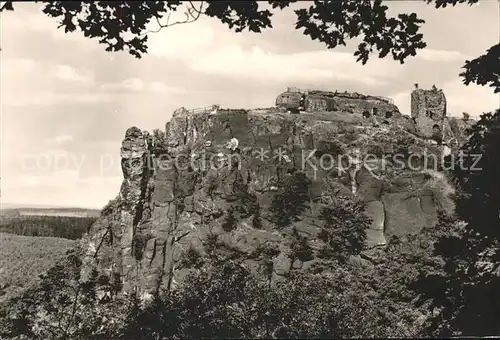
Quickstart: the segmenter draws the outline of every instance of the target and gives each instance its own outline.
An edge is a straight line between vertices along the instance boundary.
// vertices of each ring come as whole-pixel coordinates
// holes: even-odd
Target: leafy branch
[[[192,1],[188,1],[189,5],[187,11],[184,13],[186,17],[185,20],[180,21],[176,21],[172,23],[170,23],[171,12],[168,13],[166,23],[162,24],[159,17],[155,16],[156,21],[159,27],[157,30],[151,30],[143,34],[146,35],[152,33],[159,33],[162,29],[180,24],[192,23],[198,20],[203,13],[204,15],[203,9],[204,1],[200,1],[199,9],[194,5]]]
[[[293,0],[281,1],[271,0],[266,2],[268,9],[258,8],[264,2],[252,1],[220,1],[208,0],[199,2],[175,0],[171,1],[98,1],[88,2],[66,1],[42,1],[45,5],[43,12],[50,17],[57,19],[66,33],[74,32],[78,28],[82,31],[85,37],[98,39],[99,43],[106,45],[105,50],[113,52],[126,50],[138,59],[147,53],[148,33],[156,33],[167,27],[195,22],[203,15],[217,19],[236,32],[249,31],[259,33],[264,29],[273,27],[271,20],[274,11],[282,10],[299,1]],[[426,47],[420,28],[426,22],[414,13],[401,13],[395,16],[389,16],[382,0],[345,0],[331,1],[313,0],[309,7],[293,10],[296,15],[295,29],[303,29],[303,34],[323,43],[330,49],[346,45],[346,41],[356,38],[362,38],[354,55],[357,61],[366,64],[371,54],[377,53],[379,58],[389,56],[403,64],[410,56],[416,56],[417,51]],[[488,53],[471,61],[466,61],[464,72],[460,74],[467,86],[470,82],[493,87],[495,92],[500,92],[500,46],[496,45],[489,49]],[[463,4],[474,5],[480,0],[423,0],[428,4],[432,4],[437,9]],[[179,11],[181,5],[187,6],[184,20],[170,22],[172,12]],[[13,1],[6,1],[1,5],[0,10],[14,10]],[[145,28],[154,19],[159,26],[157,30],[151,31]],[[166,22],[162,22],[161,18],[166,18]]]

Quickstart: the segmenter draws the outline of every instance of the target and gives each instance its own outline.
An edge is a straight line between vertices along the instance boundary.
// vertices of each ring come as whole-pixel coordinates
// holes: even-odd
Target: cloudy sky
[[[41,13],[39,3],[15,4],[15,11],[1,14],[1,171],[1,201],[5,204],[72,206],[99,208],[118,193],[121,177],[119,150],[126,129],[134,125],[144,129],[163,128],[175,109],[182,106],[195,108],[218,103],[223,107],[240,108],[268,107],[274,104],[275,96],[289,85],[365,93],[392,97],[402,112],[409,114],[409,94],[415,82],[426,88],[434,85],[445,90],[450,114],[460,116],[463,111],[476,115],[499,107],[499,98],[488,88],[463,85],[458,75],[465,60],[479,55],[499,40],[500,9],[498,0],[484,1],[472,7],[462,6],[437,10],[418,0],[389,2],[391,12],[415,12],[426,21],[423,31],[428,48],[403,65],[389,59],[372,59],[364,66],[354,60],[355,41],[346,48],[329,50],[294,30],[293,12],[286,11],[275,16],[272,29],[261,34],[231,32],[219,22],[208,18],[186,25],[177,25],[150,36],[149,55],[139,60],[123,52],[113,54],[104,51],[104,47],[78,33],[66,34],[57,29],[57,22]]]

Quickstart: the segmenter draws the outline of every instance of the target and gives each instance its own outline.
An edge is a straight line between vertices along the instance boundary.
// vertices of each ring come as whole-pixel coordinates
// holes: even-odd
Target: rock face
[[[216,114],[204,113],[192,114],[180,109],[166,125],[162,153],[153,152],[142,131],[135,127],[127,129],[121,150],[123,181],[118,197],[103,210],[101,217],[81,241],[87,252],[83,275],[95,267],[121,285],[123,294],[137,292],[145,299],[162,290],[174,289],[188,273],[200,267],[209,252],[216,251],[223,257],[238,261],[256,274],[275,282],[293,270],[306,270],[315,264],[315,256],[300,259],[294,256],[290,242],[295,234],[307,238],[313,251],[321,247],[320,233],[323,222],[319,216],[319,210],[333,187],[366,203],[365,214],[372,219],[367,242],[368,247],[384,246],[392,236],[403,237],[434,225],[439,209],[452,209],[448,195],[453,189],[427,158],[440,158],[441,149],[414,134],[416,128],[412,120],[397,114],[388,121],[383,116],[368,120],[359,115],[341,112],[295,115],[281,114],[264,110],[218,110]],[[281,189],[282,183],[298,172],[305,173],[311,184],[308,190],[309,206],[290,227],[277,229],[271,220],[270,205]]]
[[[445,122],[445,138],[448,138],[444,141],[454,140],[458,145],[465,143],[466,139],[465,137],[466,135],[465,131],[473,126],[476,122],[475,120],[471,119],[458,118],[452,117],[448,117]]]

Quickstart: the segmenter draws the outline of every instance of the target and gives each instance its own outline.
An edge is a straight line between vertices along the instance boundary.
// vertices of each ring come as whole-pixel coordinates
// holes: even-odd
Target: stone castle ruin
[[[430,138],[438,143],[451,147],[456,147],[464,142],[466,137],[465,130],[476,122],[470,118],[469,114],[464,113],[462,118],[447,117],[447,104],[446,97],[442,89],[437,89],[435,85],[429,90],[419,88],[418,84],[415,84],[415,88],[411,94],[411,116],[419,132],[423,137]]]
[[[385,118],[390,118],[395,113],[399,113],[399,109],[394,104],[392,99],[380,96],[365,95],[357,93],[342,92],[334,91],[336,92],[317,90],[301,89],[290,87],[286,91],[278,95],[276,99],[276,106],[292,113],[308,112],[308,113],[325,111],[330,112],[340,111],[363,115],[364,117],[377,116]]]
[[[415,88],[411,94],[411,116],[414,120],[420,132],[426,137],[431,137],[436,140],[443,139],[443,133],[445,129],[444,124],[446,116],[447,107],[446,98],[442,90],[443,89],[438,89],[433,85],[431,90],[420,89],[416,83]]]
[[[286,112],[290,114],[337,113],[342,115],[349,114],[362,118],[365,124],[376,126],[384,124],[400,126],[423,138],[450,150],[465,142],[465,130],[474,122],[467,113],[461,118],[447,117],[447,103],[444,91],[433,85],[431,89],[420,89],[417,83],[411,94],[411,116],[402,114],[391,98],[381,96],[367,95],[354,92],[327,91],[323,90],[301,89],[294,87],[289,87],[277,96],[274,108],[258,109],[264,113],[281,113]],[[218,104],[194,109],[179,108],[173,113],[173,117],[192,115],[214,115],[223,111]]]
[[[286,91],[278,95],[276,99],[276,108],[294,114],[320,112],[344,112],[359,115],[372,121],[376,126],[378,121],[388,123],[397,117],[404,117],[395,104],[391,98],[356,93],[303,89],[288,87]],[[447,103],[444,91],[433,85],[431,89],[420,89],[416,83],[411,95],[411,124],[414,125],[415,132],[424,138],[434,140],[436,144],[456,145],[464,142],[464,130],[474,123],[467,114],[462,118],[447,117]]]

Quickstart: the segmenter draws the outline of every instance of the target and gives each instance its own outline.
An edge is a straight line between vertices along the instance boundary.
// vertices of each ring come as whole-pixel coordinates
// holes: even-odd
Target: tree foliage
[[[115,334],[116,330],[122,328],[123,318],[128,307],[122,301],[112,299],[119,287],[114,282],[120,278],[111,280],[99,274],[96,270],[92,270],[85,280],[81,280],[81,254],[76,248],[69,252],[68,256],[42,275],[40,284],[29,288],[22,295],[11,300],[8,309],[3,311],[2,320],[4,324],[0,324],[0,336],[4,339],[52,339],[56,340],[75,339],[109,339],[110,335]]]
[[[220,21],[236,32],[247,30],[251,32],[261,32],[272,27],[272,17],[275,12],[287,8],[293,3],[301,4],[295,0],[287,1],[270,0],[266,2],[248,1],[203,1],[199,2],[185,1],[96,1],[88,2],[66,1],[42,1],[45,5],[43,13],[59,22],[60,26],[67,34],[79,30],[88,38],[97,39],[99,43],[104,44],[106,51],[116,52],[125,50],[139,59],[147,52],[148,35],[170,26],[197,21],[202,16],[212,17]],[[370,1],[349,0],[335,1],[324,1],[314,0],[308,7],[295,9],[296,20],[294,27],[305,35],[324,44],[329,48],[346,45],[347,40],[358,38],[362,39],[354,55],[364,64],[369,60],[371,54],[377,52],[380,59],[390,54],[394,60],[404,63],[407,58],[416,55],[419,50],[427,47],[420,29],[424,21],[414,13],[400,13],[395,16],[390,16],[382,0]],[[482,85],[489,84],[496,92],[500,91],[499,67],[500,48],[496,44],[486,54],[471,61],[466,61],[462,75],[465,85],[472,82]],[[479,0],[426,0],[427,4],[432,4],[438,9],[459,4],[476,4]],[[184,11],[185,20],[170,22],[171,13]],[[14,10],[13,1],[5,1],[0,10]],[[150,31],[147,26],[154,21],[158,27],[157,31]]]
[[[290,178],[286,178],[283,183],[282,192],[275,196],[271,204],[270,210],[273,215],[272,216],[273,221],[278,227],[283,228],[298,220],[298,218],[308,206],[309,200],[309,187],[311,183],[304,172],[294,172]]]
[[[33,284],[37,281],[37,276],[51,268],[58,260],[65,257],[67,250],[74,246],[75,242],[67,239],[48,237],[31,237],[0,233],[2,252],[2,256],[0,259],[0,303],[20,294],[25,289]]]
[[[167,148],[167,140],[165,132],[164,132],[159,129],[154,129],[153,132],[152,136],[149,138],[148,143],[151,153],[158,157],[162,156],[166,152]]]
[[[500,161],[498,150],[500,146],[500,109],[493,114],[489,113],[483,115],[478,123],[469,130],[470,138],[462,149],[464,156],[458,159],[453,173],[459,192],[456,211],[459,219],[464,222],[448,221],[443,227],[452,232],[440,238],[435,247],[435,256],[442,257],[445,262],[443,275],[439,278],[442,288],[429,295],[438,309],[442,310],[435,318],[431,329],[439,336],[461,335],[472,336],[483,336],[500,335],[500,328],[498,321],[500,310],[499,305],[491,302],[500,299],[500,182],[497,174]],[[482,156],[476,165],[477,155]]]
[[[202,269],[191,275],[180,289],[158,297],[144,311],[137,300],[131,307],[122,299],[105,299],[119,291],[119,276],[112,280],[92,270],[87,280],[79,280],[81,267],[80,255],[71,253],[63,263],[59,263],[43,276],[41,285],[29,290],[8,309],[8,317],[1,316],[6,325],[1,325],[3,338],[56,339],[105,339],[109,338],[140,339],[227,337],[299,338],[380,337],[427,336],[431,334],[451,334],[444,331],[478,323],[484,328],[486,317],[494,316],[491,309],[484,309],[486,298],[492,298],[491,290],[474,289],[479,280],[472,275],[468,293],[475,290],[475,294],[463,295],[463,288],[456,280],[464,277],[457,268],[464,269],[468,263],[461,253],[464,249],[460,240],[462,228],[451,219],[442,219],[438,227],[410,237],[406,241],[392,240],[372,265],[359,265],[346,259],[353,253],[351,246],[346,248],[346,255],[339,263],[337,258],[323,262],[322,270],[292,272],[286,281],[269,286],[233,262],[212,262],[216,268],[198,266],[199,255],[194,252],[187,252],[186,262]],[[307,261],[311,258],[311,249],[304,238],[295,234],[292,249],[297,258]],[[354,209],[346,209],[340,205],[330,219],[341,223],[342,216],[355,221]],[[426,318],[435,314],[434,323],[427,332],[424,328]],[[451,322],[468,308],[472,321],[466,323],[462,316]],[[446,314],[458,307],[458,316]],[[346,207],[352,207],[355,203],[347,202]],[[436,237],[442,237],[442,241],[435,243]],[[447,259],[444,267],[440,257]],[[490,326],[494,325],[494,320],[490,318]],[[360,244],[356,238],[353,245]],[[270,257],[277,254],[270,251]]]
[[[467,60],[464,69],[466,70],[459,75],[464,77],[464,83],[467,85],[471,83],[475,83],[479,85],[488,85],[493,88],[495,93],[500,92],[500,43],[487,50],[487,53],[471,61]]]
[[[217,270],[205,271],[189,277],[184,288],[163,296],[143,311],[139,312],[131,323],[122,334],[122,339],[206,338],[347,338],[352,337],[401,336],[405,333],[400,326],[391,322],[391,312],[377,304],[361,281],[356,281],[352,274],[340,268],[327,275],[304,273],[293,274],[288,280],[270,286],[258,280],[242,267],[233,263],[223,263]]]
[[[81,217],[59,216],[23,216],[19,217],[2,219],[0,227],[0,232],[4,232],[9,233],[26,236],[56,237],[75,240],[80,238],[83,234],[87,232],[96,219],[95,217]]]
[[[468,130],[469,139],[462,149],[464,155],[455,168],[454,175],[456,184],[459,186],[461,194],[457,202],[457,210],[461,218],[476,232],[498,238],[500,234],[500,179],[497,174],[500,164],[500,155],[498,151],[500,144],[500,108],[494,113],[487,113],[482,115],[480,120]]]
[[[322,209],[321,215],[325,223],[319,236],[326,244],[321,251],[321,257],[328,258],[344,259],[352,255],[358,255],[361,251],[365,249],[366,233],[366,229],[370,226],[371,220],[364,215],[364,205],[360,202],[338,195],[330,205]]]

